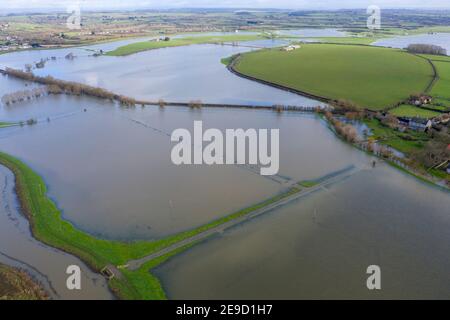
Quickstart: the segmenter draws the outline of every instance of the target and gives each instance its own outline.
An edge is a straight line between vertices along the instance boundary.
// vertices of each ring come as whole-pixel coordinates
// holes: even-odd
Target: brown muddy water
[[[0,150],[20,158],[43,177],[49,189],[49,195],[63,212],[63,217],[84,231],[109,239],[155,239],[193,228],[284,191],[291,182],[316,178],[352,165],[360,170],[353,176],[332,186],[228,231],[170,260],[156,270],[170,298],[230,298],[234,299],[249,298],[449,298],[450,287],[449,194],[380,163],[374,170],[370,165],[373,158],[339,141],[320,118],[313,115],[254,110],[159,108],[155,107],[123,109],[104,101],[86,98],[54,96],[0,108],[0,121],[23,121],[34,117],[40,122],[34,126],[4,128],[0,130]],[[316,102],[239,78],[227,72],[220,59],[245,49],[203,45],[144,52],[128,57],[89,57],[90,52],[80,49],[23,52],[0,56],[0,64],[17,67],[53,55],[58,57],[37,73],[101,86],[140,98],[184,100],[200,98],[206,102],[316,105]],[[23,267],[45,285],[56,298],[112,298],[101,277],[91,273],[78,259],[42,245],[31,237],[27,222],[18,212],[11,173],[1,167],[2,202],[0,208],[0,261]],[[280,128],[280,172],[276,179],[265,178],[246,167],[230,166],[176,167],[170,160],[171,144],[169,134],[178,127],[192,130],[194,120],[202,120],[205,128]],[[85,287],[81,292],[68,292],[65,288],[65,270],[68,264],[79,264],[84,271]],[[376,264],[382,268],[382,291],[370,293],[365,286],[367,266]],[[0,76],[0,94],[30,88],[25,83]],[[67,61],[63,57],[69,50],[77,53],[77,60]]]
[[[160,277],[170,299],[404,299],[450,299],[450,217],[449,212],[450,198],[448,193],[428,186],[385,165],[376,168],[363,170],[344,181],[248,223],[235,228],[176,257],[156,269],[154,273]],[[381,291],[369,291],[366,286],[367,275],[366,270],[369,265],[381,266]]]

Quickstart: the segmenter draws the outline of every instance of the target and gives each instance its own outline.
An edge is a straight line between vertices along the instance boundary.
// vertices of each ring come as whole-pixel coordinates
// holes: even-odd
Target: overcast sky
[[[193,8],[197,7],[206,8],[211,8],[215,7],[219,8],[278,8],[301,9],[324,9],[365,8],[371,5],[377,5],[384,8],[450,8],[450,0],[156,0],[61,0],[0,0],[0,10],[34,9],[35,8],[64,8],[73,3],[80,2],[82,8],[90,9],[99,8]]]

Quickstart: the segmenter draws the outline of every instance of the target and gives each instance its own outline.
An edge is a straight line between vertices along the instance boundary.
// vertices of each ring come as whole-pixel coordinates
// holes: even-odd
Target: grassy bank
[[[230,65],[230,64],[236,57],[236,55],[234,55],[221,59],[221,63],[225,65],[226,66]]]
[[[375,119],[365,119],[364,122],[372,130],[372,139],[376,139],[379,144],[388,146],[407,155],[411,152],[421,149],[428,139],[428,138],[424,133],[418,132],[413,132],[411,136],[391,129],[381,124],[381,122]],[[334,125],[325,117],[322,118],[328,123],[328,127],[335,133],[336,137],[371,156],[377,156],[393,167],[413,177],[434,187],[440,188],[449,192],[449,188],[440,184],[445,180],[449,181],[450,175],[438,170],[427,170],[424,166],[410,167],[408,162],[407,166],[401,165],[391,158],[384,157],[382,153],[377,153],[372,150],[368,150],[367,146],[357,142],[350,142],[337,132]],[[442,181],[436,181],[436,178],[440,180]]]
[[[16,123],[2,122],[0,122],[0,128],[10,127],[13,126],[17,125]]]
[[[436,60],[432,60],[432,61],[436,68],[439,76],[439,80],[435,84],[431,91],[432,95],[437,98],[441,98],[446,106],[450,108],[450,60],[446,62],[437,59],[441,58],[435,57]]]
[[[8,168],[14,173],[16,181],[16,190],[23,212],[29,219],[33,235],[37,239],[46,244],[77,256],[85,262],[94,270],[98,272],[106,266],[113,265],[119,268],[131,260],[135,260],[149,255],[162,249],[229,221],[241,217],[300,191],[297,187],[262,202],[211,222],[195,229],[177,234],[163,239],[152,241],[146,241],[124,242],[99,239],[74,227],[70,222],[62,219],[60,210],[56,207],[55,203],[48,198],[46,186],[41,177],[21,161],[0,151],[0,164]],[[122,269],[119,275],[109,282],[110,286],[119,298],[126,299],[164,299],[165,295],[158,279],[151,274],[149,270],[185,248],[182,248],[163,257],[151,261],[142,266],[139,270],[133,271]]]
[[[377,140],[381,143],[391,147],[405,154],[408,154],[414,151],[421,149],[429,139],[426,133],[422,132],[411,131],[407,133],[403,133],[392,129],[386,126],[382,125],[380,121],[376,119],[366,120],[364,121],[371,130],[373,135],[372,137]]]
[[[303,44],[300,49],[288,52],[282,51],[278,49],[264,50],[243,54],[235,66],[236,71],[249,76],[333,100],[343,99],[352,101],[360,106],[375,110],[384,109],[408,98],[410,94],[423,91],[432,80],[433,72],[431,65],[424,59],[407,53],[401,50],[364,46],[324,44]]]
[[[256,34],[241,34],[243,35],[235,34],[237,35],[213,36],[201,36],[195,37],[175,38],[168,41],[147,41],[134,43],[120,47],[112,51],[106,53],[106,55],[113,56],[125,56],[144,51],[163,48],[184,46],[197,44],[216,43],[230,42],[243,41],[250,41],[255,40],[264,39],[264,36]]]
[[[320,42],[322,43],[339,44],[346,44],[365,45],[369,45],[378,40],[382,38],[378,37],[321,37],[319,38],[313,38],[311,39],[316,39]]]
[[[48,296],[42,287],[38,284],[34,282],[28,274],[23,271],[10,267],[0,264],[0,300],[47,300]]]

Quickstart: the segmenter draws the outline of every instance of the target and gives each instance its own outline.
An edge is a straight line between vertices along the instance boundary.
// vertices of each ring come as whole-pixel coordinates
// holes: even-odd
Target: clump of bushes
[[[350,124],[346,124],[333,117],[332,113],[328,111],[326,112],[325,113],[325,117],[333,126],[337,134],[347,141],[351,143],[353,143],[357,142],[358,135],[357,134],[357,130]]]

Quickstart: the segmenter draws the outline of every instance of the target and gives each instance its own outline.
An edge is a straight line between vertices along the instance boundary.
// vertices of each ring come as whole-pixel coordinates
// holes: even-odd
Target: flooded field
[[[365,156],[342,143],[335,143],[333,134],[327,129],[323,122],[314,116],[292,113],[280,116],[271,111],[234,110],[226,109],[205,109],[198,111],[180,108],[168,108],[161,110],[157,107],[130,109],[117,108],[109,103],[91,99],[58,97],[50,97],[30,103],[38,111],[42,105],[63,106],[73,109],[72,113],[49,122],[45,120],[35,127],[7,128],[0,133],[0,149],[22,159],[43,176],[49,187],[50,195],[63,210],[65,217],[83,229],[104,237],[127,239],[160,237],[199,226],[214,219],[265,199],[283,190],[285,182],[312,179],[342,168]],[[205,128],[281,128],[280,165],[280,176],[285,179],[277,182],[241,167],[235,166],[176,166],[171,163],[170,155],[173,145],[170,141],[170,133],[177,128],[192,129],[194,120],[202,120]],[[197,188],[191,188],[193,180]]]
[[[63,217],[81,229],[102,238],[127,240],[159,238],[194,228],[283,192],[295,182],[318,178],[351,165],[358,171],[349,178],[228,231],[170,260],[156,270],[170,298],[220,299],[367,298],[448,298],[450,255],[448,251],[450,219],[447,212],[450,204],[448,193],[422,183],[381,163],[372,169],[374,159],[337,139],[321,118],[313,114],[251,110],[204,108],[197,110],[173,107],[121,108],[110,102],[83,97],[50,96],[33,101],[0,107],[0,121],[19,122],[35,117],[39,124],[31,126],[4,128],[0,130],[0,150],[17,157],[42,176],[48,187],[49,195],[62,211]],[[286,104],[317,106],[318,102],[243,79],[231,74],[219,60],[251,48],[210,45],[199,45],[150,51],[126,57],[91,57],[92,50],[110,50],[127,42],[81,48],[21,52],[0,56],[0,66],[23,68],[24,64],[55,56],[37,74],[86,83],[138,98],[190,101],[198,98],[204,102],[256,104],[261,105]],[[13,189],[13,175],[0,166],[0,186],[3,190],[0,211],[0,261],[24,268],[45,285],[55,298],[112,298],[103,278],[89,271],[78,259],[43,245],[32,238],[27,221],[20,215]],[[251,128],[280,129],[280,173],[273,179],[261,176],[245,166],[176,166],[172,164],[170,134],[177,128],[192,130],[194,120],[202,120],[204,128]],[[76,295],[65,289],[65,268],[71,263],[83,266],[86,288]],[[366,268],[374,263],[383,269],[383,292],[371,295],[365,286]],[[0,95],[29,88],[32,84],[0,76]],[[281,42],[254,41],[251,45],[274,46]],[[64,58],[70,51],[77,56],[73,61]]]
[[[411,44],[429,44],[441,46],[447,50],[447,54],[450,54],[450,33],[437,33],[433,34],[424,34],[416,35],[402,36],[379,40],[373,43],[373,45],[397,48],[405,48]]]

